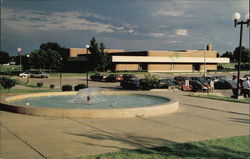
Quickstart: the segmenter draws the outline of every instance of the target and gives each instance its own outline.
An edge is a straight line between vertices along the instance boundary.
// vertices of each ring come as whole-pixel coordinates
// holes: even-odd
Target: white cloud
[[[148,35],[152,37],[159,38],[161,38],[165,36],[165,33],[149,33]]]
[[[133,26],[128,24],[120,24],[120,26],[116,26],[112,24],[104,23],[96,21],[91,21],[83,17],[93,17],[103,19],[111,20],[111,18],[105,17],[100,15],[94,14],[89,13],[85,14],[78,12],[56,12],[49,14],[44,13],[46,12],[40,12],[29,10],[31,11],[20,11],[16,12],[16,10],[3,8],[2,13],[3,18],[2,19],[4,24],[11,27],[21,31],[36,30],[77,30],[94,31],[100,33],[104,32],[111,33],[116,31],[132,33],[134,32]]]
[[[189,35],[188,34],[188,31],[185,29],[177,29],[175,32],[176,35],[185,36]]]
[[[161,9],[155,13],[153,14],[156,16],[179,16],[183,15],[184,12],[180,10],[171,10]]]
[[[157,3],[159,4],[155,7],[155,12],[152,14],[155,16],[170,16],[174,17],[179,16],[183,16],[186,12],[186,11],[190,9],[190,7],[192,7],[191,1],[165,1],[161,3]]]

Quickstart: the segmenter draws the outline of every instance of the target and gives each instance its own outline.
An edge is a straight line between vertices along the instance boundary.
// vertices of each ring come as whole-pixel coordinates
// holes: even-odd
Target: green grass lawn
[[[0,72],[5,72],[16,71],[20,71],[20,66],[18,65],[0,65]]]
[[[218,96],[212,95],[191,95],[189,96],[204,98],[218,100],[233,102],[244,103],[250,104],[250,98],[238,99],[233,98],[229,97]]]
[[[140,74],[148,74],[148,72],[98,72],[102,74],[108,74],[106,75],[111,74],[118,74],[120,75],[125,74],[135,74],[133,75]],[[64,77],[79,76],[86,76],[86,73],[62,73],[63,78]],[[55,77],[59,77],[60,75],[60,73],[56,73],[52,72],[54,73],[50,73],[50,76]],[[95,72],[90,72],[88,73],[90,77],[90,75],[93,75],[95,74]]]
[[[199,142],[195,142],[169,145],[160,147],[146,148],[131,150],[124,150],[120,152],[110,153],[99,155],[74,158],[76,159],[246,159],[250,157],[250,136],[237,136],[239,137],[234,137],[222,139],[216,139]]]
[[[1,87],[0,92],[1,93],[32,93],[47,92],[58,92],[62,90],[56,89],[42,89],[38,88],[34,89],[36,88],[32,89],[10,89],[9,91],[6,89],[2,89]]]

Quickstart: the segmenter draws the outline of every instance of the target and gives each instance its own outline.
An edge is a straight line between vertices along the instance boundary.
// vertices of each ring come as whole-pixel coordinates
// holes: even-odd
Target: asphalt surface
[[[122,119],[91,119],[69,118],[62,118],[42,117],[18,114],[4,111],[0,111],[0,119],[1,123],[0,128],[1,135],[0,150],[0,158],[13,159],[25,159],[30,158],[34,159],[38,158],[59,159],[98,154],[110,152],[114,152],[126,149],[131,149],[145,147],[159,146],[168,144],[207,140],[207,139],[222,138],[245,135],[249,135],[250,131],[249,118],[249,109],[250,105],[237,103],[200,98],[190,97],[187,92],[171,90],[165,90],[163,91],[137,91],[137,93],[154,94],[165,95],[169,97],[173,97],[178,99],[180,104],[177,112],[170,114],[152,117],[141,117]],[[98,87],[101,89],[109,90],[114,89],[119,90],[119,83],[94,82],[90,81],[90,87]],[[78,84],[86,79],[79,77],[68,77],[64,79],[64,84]],[[55,77],[50,77],[47,79],[33,79],[31,80],[43,81],[47,84],[59,84]],[[224,94],[231,94],[230,90],[219,90]],[[8,95],[2,95],[3,98]]]

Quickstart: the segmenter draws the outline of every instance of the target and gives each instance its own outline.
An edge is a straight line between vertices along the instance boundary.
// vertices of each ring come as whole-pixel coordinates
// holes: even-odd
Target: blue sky
[[[129,51],[156,50],[203,49],[205,44],[212,44],[214,49],[222,53],[226,51],[233,51],[239,44],[239,26],[235,29],[231,18],[234,12],[239,12],[242,16],[242,20],[249,9],[249,0],[164,0],[1,0],[1,49],[8,52],[13,55],[16,55],[16,48],[21,47],[24,54],[29,53],[34,50],[39,48],[41,43],[50,42],[56,42],[67,48],[77,48],[84,47],[94,36],[99,42],[103,41],[107,48],[120,49],[124,49]],[[249,28],[244,27],[244,34],[243,45],[249,48]]]

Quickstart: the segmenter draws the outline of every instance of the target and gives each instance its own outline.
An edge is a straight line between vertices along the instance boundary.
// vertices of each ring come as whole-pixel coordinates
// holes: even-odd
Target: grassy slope
[[[76,159],[245,159],[250,157],[250,140],[249,136],[238,136],[240,137],[235,137],[223,139],[216,139],[199,142],[169,145],[167,146],[149,148],[130,150],[125,150],[120,152],[103,154],[101,155],[82,157]]]

